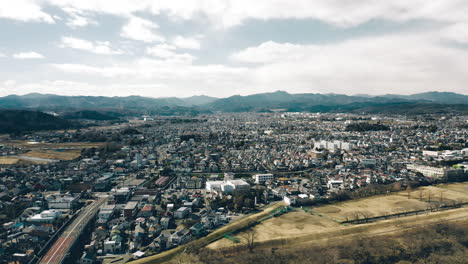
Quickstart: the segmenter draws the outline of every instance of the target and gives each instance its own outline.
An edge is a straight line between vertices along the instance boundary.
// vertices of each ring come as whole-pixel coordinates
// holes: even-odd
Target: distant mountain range
[[[0,97],[0,108],[15,109],[84,109],[121,108],[151,108],[156,106],[160,107],[167,106],[181,106],[188,107],[210,103],[218,99],[217,98],[205,96],[194,96],[186,98],[177,98],[173,97],[163,98],[153,98],[137,96],[119,97],[89,96],[64,96],[49,94],[41,94],[34,93],[21,96],[11,95],[4,97]]]
[[[129,113],[140,114],[144,113],[151,114],[181,115],[216,112],[279,111],[344,112],[359,112],[366,111],[377,112],[388,111],[393,108],[411,110],[412,106],[423,110],[423,112],[431,111],[431,106],[438,111],[468,111],[468,96],[449,92],[429,92],[410,95],[394,95],[390,94],[379,96],[359,95],[351,96],[339,94],[318,94],[314,93],[292,94],[282,91],[256,94],[245,96],[238,95],[225,98],[218,98],[206,96],[195,96],[184,98],[169,97],[165,98],[153,98],[137,96],[119,97],[89,96],[65,96],[46,94],[29,94],[21,96],[13,95],[0,98],[0,109],[29,109],[45,111],[53,111],[62,113],[69,119],[87,118],[92,115],[96,120],[117,118],[122,113],[128,115]],[[92,110],[107,111],[101,116],[95,113],[90,113],[83,110]]]

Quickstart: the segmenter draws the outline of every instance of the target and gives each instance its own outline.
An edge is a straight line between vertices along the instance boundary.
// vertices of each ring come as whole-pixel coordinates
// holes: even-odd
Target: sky
[[[350,94],[411,94],[432,91],[446,91],[468,94],[468,0],[268,0],[24,0],[0,1],[0,96],[12,94],[45,93],[65,95],[88,95],[119,96],[138,95],[154,97],[205,95],[220,97],[268,92],[281,90],[293,93],[327,93]]]

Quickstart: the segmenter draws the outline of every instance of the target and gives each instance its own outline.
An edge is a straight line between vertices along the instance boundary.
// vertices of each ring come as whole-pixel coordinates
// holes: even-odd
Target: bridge
[[[84,208],[82,210],[72,223],[69,225],[45,255],[39,262],[39,264],[62,264],[66,258],[69,252],[77,240],[84,229],[93,218],[96,214],[101,206],[107,201],[107,196],[96,201]]]

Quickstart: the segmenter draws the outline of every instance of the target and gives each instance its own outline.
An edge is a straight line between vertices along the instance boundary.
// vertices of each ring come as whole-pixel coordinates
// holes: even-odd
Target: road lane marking
[[[79,220],[70,231],[64,231],[68,233],[64,239],[62,240],[60,244],[55,250],[49,258],[49,260],[45,263],[48,264],[53,260],[56,255],[56,254],[62,247],[65,241],[67,241],[70,236],[75,230],[78,225],[80,225],[83,220],[87,218],[87,217],[95,208],[100,206],[105,200],[105,198],[101,199],[103,200],[99,200],[94,202],[93,203],[89,209],[83,216],[78,216],[80,217]],[[50,254],[46,254],[46,258],[48,255]],[[39,263],[43,263],[42,261]],[[46,260],[46,259],[47,258],[43,259]]]

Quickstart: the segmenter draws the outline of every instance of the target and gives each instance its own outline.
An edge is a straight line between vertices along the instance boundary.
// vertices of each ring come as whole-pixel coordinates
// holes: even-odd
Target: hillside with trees
[[[52,115],[37,111],[15,110],[0,110],[0,133],[18,133],[34,131],[47,130],[69,129],[75,127],[77,125],[66,120]]]

